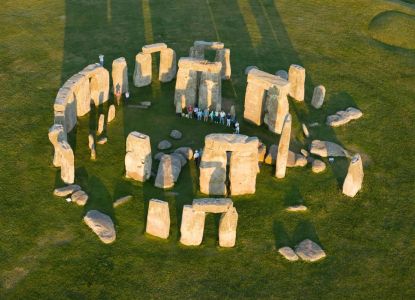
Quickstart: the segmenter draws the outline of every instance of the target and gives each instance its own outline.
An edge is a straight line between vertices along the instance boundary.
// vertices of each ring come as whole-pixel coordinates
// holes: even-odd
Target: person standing
[[[196,167],[199,167],[200,161],[200,154],[198,150],[195,150],[193,157],[195,161]]]
[[[238,121],[236,121],[235,126],[235,133],[238,134],[240,133],[240,126]]]
[[[226,125],[227,127],[231,127],[231,117],[230,113],[227,113],[226,116]]]
[[[199,117],[198,116],[199,109],[197,105],[195,105],[193,112],[194,110],[194,117],[195,119]]]
[[[216,124],[219,122],[219,112],[217,111],[215,111],[215,115],[214,120]]]
[[[209,117],[209,110],[207,107],[204,111],[204,122],[207,122]]]
[[[193,118],[193,108],[191,104],[190,103],[187,107],[187,110],[188,118]]]
[[[210,116],[211,123],[212,122],[214,121],[214,112],[213,109],[210,113],[209,117]]]

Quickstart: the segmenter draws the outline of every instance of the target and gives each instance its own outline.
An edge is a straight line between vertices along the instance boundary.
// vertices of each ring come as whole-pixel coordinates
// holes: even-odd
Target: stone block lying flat
[[[193,209],[196,211],[201,211],[207,213],[224,213],[228,211],[229,209],[233,207],[233,203],[231,199],[227,198],[203,198],[199,199],[194,199],[193,202]]]
[[[164,49],[167,49],[167,45],[164,43],[156,43],[154,44],[146,45],[142,47],[142,52],[146,54],[150,54],[156,52],[158,52]]]
[[[110,217],[96,210],[89,210],[84,217],[84,221],[100,239],[104,243],[108,244],[114,242],[116,238],[116,234],[115,230],[114,225]]]

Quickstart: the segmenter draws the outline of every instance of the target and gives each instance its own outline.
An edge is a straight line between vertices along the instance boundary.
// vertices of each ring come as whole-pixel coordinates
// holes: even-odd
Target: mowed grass
[[[382,44],[372,39],[369,26],[373,18],[383,12],[392,10],[414,16],[415,12],[411,7],[385,1],[275,1],[267,0],[207,1],[71,0],[5,1],[0,4],[0,112],[0,195],[0,258],[0,299],[105,299],[186,298],[411,299],[415,298],[414,277],[415,268],[414,139],[415,52]],[[59,87],[73,74],[105,53],[105,65],[109,70],[113,59],[122,56],[127,58],[131,79],[136,53],[147,43],[164,42],[177,51],[178,57],[186,56],[194,40],[220,40],[231,49],[232,81],[223,83],[223,96],[228,103],[236,103],[238,115],[242,117],[246,78],[243,69],[251,64],[271,73],[295,63],[306,67],[306,103],[291,102],[290,111],[293,117],[292,149],[297,151],[311,142],[301,134],[301,123],[324,122],[327,115],[350,106],[359,107],[364,113],[363,118],[334,130],[323,125],[311,129],[312,137],[336,142],[362,155],[366,167],[363,190],[353,199],[342,196],[340,188],[348,163],[340,158],[322,174],[313,174],[309,167],[288,169],[286,178],[277,181],[270,166],[263,166],[257,180],[257,194],[233,198],[239,217],[236,248],[220,249],[217,242],[218,216],[207,216],[203,243],[200,247],[186,248],[178,242],[182,206],[199,196],[197,170],[192,162],[185,166],[172,194],[153,187],[153,179],[144,184],[124,180],[125,139],[129,132],[136,130],[150,135],[154,154],[158,142],[168,136],[171,129],[179,129],[185,134],[182,140],[173,142],[174,146],[202,147],[204,136],[209,133],[230,131],[223,127],[175,117],[173,108],[174,82],[163,84],[157,81],[157,56],[154,60],[153,84],[149,87],[134,88],[130,79],[132,104],[149,99],[153,104],[149,110],[131,109],[124,104],[117,108],[117,118],[107,129],[108,143],[97,148],[97,161],[90,161],[87,140],[89,129],[95,127],[98,113],[107,111],[109,102],[78,121],[79,125],[69,138],[76,154],[76,180],[91,196],[86,208],[78,207],[52,195],[53,188],[62,186],[59,171],[52,166],[52,149],[46,134],[53,121],[53,102]],[[169,201],[171,217],[171,236],[165,241],[144,235],[147,204],[151,197]],[[311,238],[325,249],[328,258],[316,263],[288,263],[276,251],[281,246],[294,246],[304,238]],[[113,245],[103,245],[81,220],[88,209],[98,209],[110,215],[116,224],[117,240]],[[258,136],[268,145],[278,142],[278,137],[266,129],[241,122],[241,133]],[[320,111],[310,106],[313,87],[322,83],[327,89],[326,102]],[[284,211],[287,205],[304,203],[309,209],[307,213],[291,214]],[[112,201],[129,193],[135,198],[124,206],[113,210]],[[403,39],[411,39],[410,32],[403,28],[400,33]]]

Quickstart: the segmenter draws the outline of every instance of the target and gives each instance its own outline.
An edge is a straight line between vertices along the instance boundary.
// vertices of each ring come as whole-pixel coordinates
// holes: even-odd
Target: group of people
[[[194,108],[192,105],[188,105],[187,107],[183,109],[182,113],[177,113],[182,117],[192,118],[196,119],[200,121],[208,122],[209,121],[218,124],[226,125],[228,127],[234,127],[236,134],[239,134],[240,130],[239,124],[234,113],[233,116],[230,112],[226,113],[222,110],[221,111],[205,109],[201,109],[196,105]]]

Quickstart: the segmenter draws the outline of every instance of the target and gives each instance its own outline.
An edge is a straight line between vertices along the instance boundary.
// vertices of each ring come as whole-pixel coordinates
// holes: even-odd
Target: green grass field
[[[301,0],[182,0],[178,1],[134,0],[2,0],[0,6],[0,230],[0,299],[83,299],[218,298],[333,299],[415,299],[415,157],[413,149],[415,144],[415,51],[398,46],[413,38],[415,5],[398,1],[364,0],[335,1]],[[306,67],[306,104],[290,102],[293,119],[292,149],[297,151],[311,142],[302,136],[301,123],[324,122],[327,115],[350,106],[362,109],[364,117],[336,129],[323,126],[312,128],[312,138],[337,142],[352,152],[359,152],[364,159],[365,175],[363,189],[353,200],[342,195],[340,186],[345,176],[347,161],[339,159],[322,174],[312,174],[310,167],[288,169],[286,179],[276,180],[271,167],[263,166],[257,181],[257,194],[233,198],[239,217],[236,248],[219,249],[217,240],[218,218],[212,215],[207,216],[203,243],[200,247],[187,248],[179,244],[179,230],[182,207],[199,196],[197,170],[193,163],[186,164],[174,189],[176,196],[153,187],[153,180],[141,185],[124,179],[125,139],[129,132],[136,130],[150,135],[154,154],[158,141],[168,137],[171,129],[180,129],[185,136],[173,146],[202,147],[204,136],[209,133],[230,131],[224,127],[175,117],[173,104],[174,82],[163,84],[154,79],[150,87],[134,88],[130,77],[132,103],[149,100],[154,103],[149,110],[133,109],[123,105],[118,108],[116,120],[107,128],[108,143],[97,148],[97,161],[90,161],[87,139],[90,127],[95,127],[98,112],[107,110],[108,102],[81,119],[69,139],[76,155],[76,181],[91,196],[86,206],[80,207],[53,196],[53,189],[62,185],[59,170],[52,166],[53,149],[46,134],[53,121],[53,103],[59,87],[72,75],[105,54],[105,67],[110,69],[113,58],[126,57],[131,77],[134,69],[134,58],[144,44],[164,42],[177,51],[178,57],[186,56],[194,40],[220,40],[231,49],[232,80],[223,82],[223,98],[237,105],[237,113],[241,118],[246,84],[245,66],[254,65],[271,73],[295,63]],[[147,204],[151,197],[169,201],[171,218],[171,234],[167,242],[144,234]],[[311,238],[325,249],[328,258],[316,263],[289,263],[276,252],[280,246],[293,246],[305,238]],[[98,209],[110,215],[116,224],[117,239],[114,244],[104,246],[81,220],[89,209]],[[278,137],[266,129],[241,122],[241,133],[257,136],[268,145],[278,142]],[[327,90],[325,105],[318,111],[310,106],[313,86],[324,84]],[[381,22],[372,19],[389,10],[408,16],[395,22]],[[309,209],[307,213],[293,214],[285,211],[286,206],[303,202]],[[131,202],[114,210],[111,202],[127,193],[135,196]],[[393,45],[373,38],[373,30],[382,35],[394,40]],[[157,61],[153,61],[153,78],[157,78]]]

